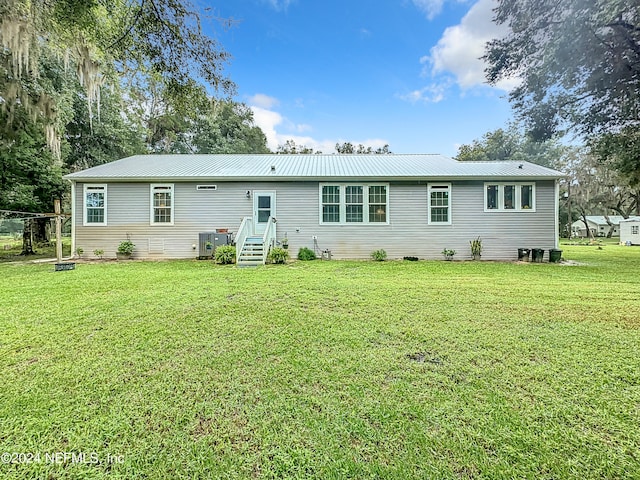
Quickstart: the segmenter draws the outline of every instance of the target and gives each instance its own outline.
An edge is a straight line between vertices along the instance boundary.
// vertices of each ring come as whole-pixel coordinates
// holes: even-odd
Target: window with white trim
[[[638,225],[632,225],[631,228],[631,234],[636,235],[638,235],[640,230]]]
[[[106,208],[107,202],[107,184],[85,184],[83,198],[84,198],[83,219],[83,225],[88,226],[103,226],[107,225],[107,212]]]
[[[497,183],[485,183],[484,196],[484,212],[495,211],[535,211],[535,183],[513,183],[509,182]]]
[[[173,225],[174,221],[174,215],[173,192],[174,188],[173,184],[150,184],[151,198],[151,225]]]
[[[346,223],[363,223],[363,205],[364,197],[362,185],[351,185],[345,187]]]
[[[350,224],[354,223],[375,224],[388,224],[388,184],[320,184],[320,224]]]
[[[434,224],[451,225],[451,184],[428,184],[428,224]]]

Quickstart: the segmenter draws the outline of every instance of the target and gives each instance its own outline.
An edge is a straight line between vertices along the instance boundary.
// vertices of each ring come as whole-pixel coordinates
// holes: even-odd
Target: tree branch
[[[129,36],[140,19],[144,6],[145,0],[141,0],[141,3],[137,12],[131,24],[127,30],[117,39],[111,44],[107,48],[107,50],[110,50],[123,41],[127,37]]]

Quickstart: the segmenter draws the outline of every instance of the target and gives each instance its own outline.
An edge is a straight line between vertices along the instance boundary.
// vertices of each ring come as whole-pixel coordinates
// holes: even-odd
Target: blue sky
[[[513,114],[505,96],[515,82],[506,82],[498,88],[484,84],[482,56],[484,42],[502,33],[491,21],[493,0],[340,0],[235,0],[214,6],[216,15],[237,20],[229,30],[215,29],[215,36],[234,58],[225,70],[238,87],[237,100],[252,106],[256,122],[265,132],[272,150],[289,139],[327,153],[332,153],[336,142],[348,141],[378,147],[388,143],[393,153],[438,153],[454,157],[459,145],[470,142],[488,131],[504,126]]]

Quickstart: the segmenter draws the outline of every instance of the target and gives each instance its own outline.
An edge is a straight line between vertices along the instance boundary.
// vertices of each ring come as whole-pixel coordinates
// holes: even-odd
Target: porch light
[[[251,192],[252,191],[248,190],[246,192],[246,197],[247,199],[251,198]]]

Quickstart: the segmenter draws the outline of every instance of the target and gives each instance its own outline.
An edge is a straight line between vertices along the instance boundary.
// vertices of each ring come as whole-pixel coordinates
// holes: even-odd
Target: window
[[[320,186],[321,205],[320,224],[383,223],[387,224],[388,198],[388,186],[377,184],[373,185],[357,184],[333,184]]]
[[[346,218],[346,223],[363,223],[363,186],[347,186],[345,190]]]
[[[451,224],[450,205],[450,198],[451,184],[428,184],[428,224]]]
[[[173,211],[173,184],[151,184],[151,225],[172,225],[174,220]]]
[[[84,206],[83,225],[88,226],[107,226],[106,203],[107,185],[96,185],[84,184]]]
[[[631,234],[636,235],[640,234],[639,233],[640,227],[636,225],[632,225],[631,228]]]
[[[485,211],[535,211],[535,184],[531,183],[485,183]]]
[[[322,187],[322,223],[340,223],[340,187],[338,186],[331,185]]]
[[[386,223],[387,199],[387,187],[383,185],[379,185],[375,186],[369,186],[369,223]]]
[[[521,209],[533,209],[533,184],[525,184],[520,186],[520,193],[521,191],[520,200],[520,205]]]

